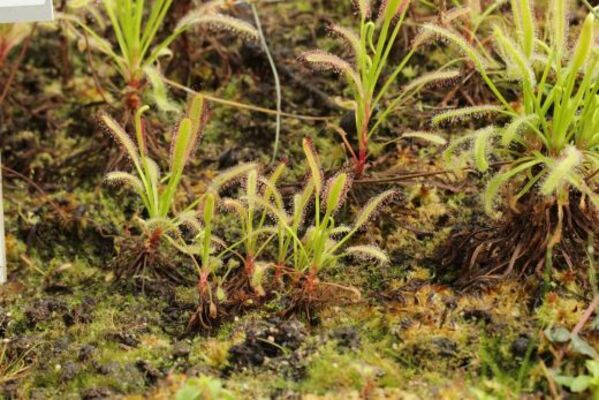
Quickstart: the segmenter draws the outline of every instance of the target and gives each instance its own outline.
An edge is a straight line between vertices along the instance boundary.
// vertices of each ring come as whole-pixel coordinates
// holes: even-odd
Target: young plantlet
[[[168,174],[163,177],[157,163],[148,156],[144,123],[142,114],[148,110],[147,106],[139,108],[135,115],[135,142],[120,125],[107,115],[102,115],[101,120],[112,136],[121,146],[128,156],[134,168],[134,173],[119,171],[109,173],[106,178],[108,183],[123,184],[137,193],[142,201],[147,218],[141,222],[146,229],[148,240],[145,248],[151,253],[156,251],[164,234],[178,236],[181,225],[195,226],[193,208],[205,199],[201,196],[196,202],[179,213],[174,212],[176,197],[185,167],[192,155],[206,123],[206,107],[205,100],[201,95],[197,95],[190,102],[187,114],[180,122],[172,142]],[[218,175],[212,182],[211,190],[216,191],[219,186],[256,167],[252,164],[242,164]]]
[[[141,106],[141,95],[147,83],[151,83],[154,89],[153,94],[158,105],[167,111],[175,109],[166,96],[167,92],[157,65],[159,58],[167,54],[169,45],[186,31],[195,26],[201,26],[234,32],[243,37],[257,38],[258,34],[253,26],[243,21],[220,13],[220,8],[224,5],[224,1],[212,1],[192,11],[180,20],[175,29],[163,39],[158,40],[158,34],[173,3],[173,0],[154,0],[150,7],[145,0],[102,0],[99,5],[109,19],[117,41],[117,48],[104,38],[104,34],[95,30],[74,14],[62,14],[61,18],[78,26],[83,30],[83,34],[76,29],[72,30],[93,48],[110,58],[127,85],[125,102],[133,111]],[[84,3],[89,7],[93,7],[89,1]]]
[[[240,242],[244,248],[243,273],[238,284],[231,285],[238,291],[247,283],[259,297],[266,295],[263,285],[264,274],[270,265],[257,261],[277,233],[272,227],[266,225],[268,220],[267,215],[268,211],[263,208],[264,202],[272,199],[277,205],[282,205],[282,201],[275,186],[278,179],[283,172],[284,166],[279,166],[268,180],[260,175],[255,169],[248,172],[244,180],[245,193],[238,199],[227,199],[223,201],[224,206],[235,213],[239,220],[241,229],[241,238]]]
[[[388,258],[382,250],[375,246],[361,245],[346,247],[353,236],[364,227],[382,205],[394,196],[395,191],[387,191],[372,199],[358,214],[357,218],[351,226],[338,225],[335,219],[337,212],[343,204],[351,183],[351,176],[343,171],[324,183],[319,158],[310,140],[304,139],[303,146],[310,172],[310,178],[304,190],[294,197],[292,215],[287,215],[285,209],[275,204],[269,206],[276,218],[279,228],[279,256],[278,263],[292,264],[295,274],[302,278],[303,284],[301,288],[302,301],[313,301],[319,284],[318,277],[321,271],[334,266],[341,257],[348,255],[362,257],[384,263],[388,262]],[[314,213],[310,226],[304,224],[307,207],[311,202],[314,206]],[[285,257],[284,251],[290,251]],[[304,232],[302,237],[299,232]]]
[[[402,27],[411,0],[388,0],[382,2],[377,15],[373,15],[371,0],[360,0],[356,2],[360,18],[359,33],[337,25],[331,27],[332,32],[341,38],[353,51],[355,60],[352,64],[333,54],[319,50],[304,52],[301,58],[316,68],[338,72],[345,77],[353,97],[352,101],[346,103],[354,115],[355,125],[349,128],[336,127],[341,134],[345,146],[353,159],[355,175],[361,176],[367,167],[370,140],[390,115],[409,100],[427,84],[454,79],[459,75],[459,71],[446,71],[430,74],[404,87],[399,94],[387,99],[394,83],[414,53],[416,48],[411,49],[396,66],[389,66],[389,56]],[[347,135],[356,133],[357,139],[357,150],[348,142]]]
[[[501,204],[503,212],[509,210],[506,204],[499,201],[501,188],[510,184],[510,208],[518,213],[517,204],[525,199],[530,214],[540,203],[553,210],[546,230],[551,239],[538,235],[543,243],[538,245],[525,245],[531,250],[546,249],[548,254],[557,243],[561,242],[565,233],[567,240],[586,236],[583,231],[592,232],[597,223],[597,208],[599,201],[597,189],[599,162],[599,77],[599,51],[595,37],[596,23],[594,13],[589,13],[578,30],[578,38],[572,50],[567,48],[568,16],[568,2],[553,0],[549,6],[551,12],[545,24],[537,23],[530,0],[511,0],[513,27],[494,26],[495,48],[500,60],[493,59],[479,42],[472,44],[453,30],[433,24],[424,24],[422,34],[424,38],[437,37],[453,44],[471,61],[499,103],[452,110],[437,115],[433,120],[434,124],[490,113],[508,117],[509,121],[504,127],[485,127],[455,141],[447,150],[446,157],[451,159],[459,148],[468,147],[474,166],[483,172],[491,168],[490,159],[503,161],[501,169],[489,182],[484,195],[485,210],[491,215],[496,215],[495,204]],[[572,226],[587,227],[567,234],[562,231],[565,208],[571,208],[570,203],[581,212],[567,211],[569,215],[586,215]],[[517,103],[509,103],[501,92],[499,82],[514,81],[513,89],[521,96]],[[522,251],[509,261],[507,271],[511,272],[518,258],[526,259],[526,251]],[[544,257],[539,261],[530,256],[527,265],[532,264],[538,268]],[[545,212],[540,212],[539,217],[546,221]],[[504,65],[503,69],[493,67]]]
[[[196,265],[198,276],[197,288],[198,292],[198,309],[192,316],[188,324],[188,330],[195,327],[210,328],[210,320],[215,320],[218,316],[218,304],[224,301],[226,296],[223,289],[222,278],[217,275],[222,266],[222,259],[216,252],[216,248],[223,245],[223,241],[213,235],[213,225],[215,217],[217,204],[217,197],[215,193],[209,192],[204,197],[201,213],[202,221],[195,221],[197,225],[196,234],[192,245],[178,245],[174,242],[177,247],[186,254],[190,255]],[[195,257],[200,259],[198,264]]]

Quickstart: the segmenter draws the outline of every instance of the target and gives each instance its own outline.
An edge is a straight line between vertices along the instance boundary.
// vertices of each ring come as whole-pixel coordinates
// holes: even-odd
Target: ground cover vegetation
[[[599,293],[596,258],[599,218],[599,83],[598,10],[586,1],[531,0],[236,1],[86,0],[57,2],[57,23],[0,26],[0,142],[2,146],[9,280],[0,290],[0,397],[4,398],[307,399],[439,399],[595,398],[599,392]]]

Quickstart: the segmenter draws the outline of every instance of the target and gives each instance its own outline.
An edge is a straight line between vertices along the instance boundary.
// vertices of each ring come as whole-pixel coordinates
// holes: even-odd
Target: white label
[[[53,11],[52,0],[0,0],[0,23],[26,22],[43,21],[48,21],[53,19]]]

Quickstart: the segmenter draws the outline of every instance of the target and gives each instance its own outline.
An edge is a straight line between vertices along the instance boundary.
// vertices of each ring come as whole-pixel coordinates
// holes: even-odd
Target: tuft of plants
[[[178,123],[172,142],[167,173],[162,175],[160,167],[148,154],[146,132],[143,114],[150,108],[146,106],[140,107],[135,114],[135,140],[113,119],[106,114],[101,116],[102,123],[128,156],[133,167],[134,172],[118,171],[110,172],[106,177],[106,181],[110,183],[124,185],[138,195],[143,205],[145,216],[137,219],[143,229],[147,240],[142,253],[129,269],[136,275],[141,267],[147,266],[147,256],[156,253],[162,241],[166,239],[177,248],[189,250],[180,233],[181,227],[187,227],[195,233],[204,232],[194,209],[197,205],[210,200],[213,195],[209,192],[199,197],[194,203],[180,211],[176,211],[177,196],[185,168],[193,154],[207,121],[206,105],[204,97],[198,94],[190,102],[186,116]],[[242,164],[224,172],[212,180],[210,191],[214,192],[221,185],[255,167],[253,164]],[[125,271],[118,271],[120,275]],[[205,221],[208,215],[204,215]]]
[[[530,0],[511,0],[511,20],[493,26],[494,47],[488,50],[479,39],[471,41],[450,28],[433,24],[425,24],[417,41],[421,43],[437,38],[455,46],[478,72],[498,102],[444,111],[433,118],[433,126],[492,115],[502,124],[487,126],[464,135],[453,141],[445,152],[446,160],[469,159],[477,170],[484,173],[497,170],[489,181],[484,193],[485,210],[491,216],[512,215],[524,225],[517,227],[513,221],[499,233],[507,239],[496,241],[499,246],[516,249],[514,253],[507,255],[507,262],[468,272],[469,276],[505,276],[513,272],[516,262],[520,262],[522,271],[532,267],[539,271],[545,263],[551,264],[552,249],[564,239],[583,243],[597,224],[599,152],[599,50],[595,39],[596,23],[594,13],[589,13],[578,29],[578,37],[572,49],[568,44],[569,32],[575,28],[568,25],[568,2],[557,0],[550,1],[546,22],[537,21]],[[579,244],[562,249],[568,259],[576,259],[576,248],[585,248]],[[472,250],[469,265],[475,265],[478,251]]]
[[[356,5],[359,13],[360,23],[358,32],[338,25],[331,25],[330,30],[351,49],[354,57],[353,62],[347,61],[338,56],[322,50],[305,51],[300,57],[316,69],[335,71],[345,77],[352,96],[351,100],[343,101],[341,105],[350,110],[355,116],[355,125],[348,132],[340,126],[336,127],[342,138],[345,146],[353,161],[355,174],[360,177],[367,167],[371,140],[388,118],[416,94],[423,87],[432,83],[454,79],[460,75],[458,70],[447,70],[431,73],[414,80],[402,88],[399,93],[393,95],[394,84],[415,52],[417,47],[410,49],[396,66],[390,65],[390,56],[402,27],[410,4],[410,0],[390,0],[381,2],[378,11],[374,10],[373,2],[369,0],[357,0]],[[357,150],[352,146],[348,138],[350,134],[356,134]]]
[[[224,0],[211,1],[191,11],[179,21],[174,30],[163,39],[159,35],[174,0],[102,0],[97,5],[110,21],[116,40],[116,46],[104,38],[104,34],[86,23],[75,14],[62,15],[63,19],[80,27],[83,33],[73,30],[92,48],[102,53],[111,60],[127,87],[125,102],[130,109],[135,110],[141,106],[143,89],[150,83],[154,88],[154,98],[159,107],[165,110],[177,109],[167,100],[166,91],[158,65],[161,58],[170,55],[168,47],[183,33],[195,26],[201,26],[213,29],[224,29],[238,34],[243,37],[258,38],[258,33],[252,25],[233,17],[221,13],[220,9],[226,4]],[[101,13],[94,9],[91,1],[86,1],[85,5],[93,10],[92,15],[96,15],[99,27],[103,26]]]
[[[372,245],[350,245],[351,240],[374,216],[381,206],[395,195],[395,191],[386,191],[375,197],[359,212],[351,225],[340,224],[337,215],[343,204],[352,182],[351,175],[346,172],[340,172],[325,182],[319,158],[309,139],[304,139],[303,148],[309,169],[309,179],[303,190],[293,196],[292,205],[286,207],[283,198],[274,185],[267,185],[268,194],[262,202],[276,221],[276,258],[273,265],[278,279],[285,275],[289,277],[295,305],[306,306],[308,311],[311,305],[325,300],[328,296],[335,298],[330,292],[345,289],[355,294],[355,289],[319,282],[323,272],[336,266],[342,257],[352,256],[377,262],[383,264],[389,261],[386,255],[379,247]]]

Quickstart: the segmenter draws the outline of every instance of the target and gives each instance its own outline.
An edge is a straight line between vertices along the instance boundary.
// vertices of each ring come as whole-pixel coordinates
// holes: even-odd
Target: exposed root
[[[116,281],[120,281],[125,280],[133,282],[135,286],[144,291],[146,283],[156,281],[169,283],[175,285],[180,285],[186,283],[186,279],[178,269],[172,258],[162,252],[160,248],[160,241],[162,233],[158,229],[149,235],[142,244],[138,238],[128,237],[122,245],[122,250],[113,263]]]
[[[521,277],[532,273],[541,274],[547,265],[566,266],[573,272],[585,275],[587,271],[580,268],[586,264],[586,251],[590,238],[594,237],[593,247],[599,250],[599,241],[597,236],[599,224],[599,211],[595,209],[578,194],[571,194],[569,203],[560,207],[555,200],[544,200],[530,196],[518,212],[508,210],[503,217],[492,225],[482,227],[476,223],[467,229],[454,233],[442,251],[441,259],[444,269],[454,269],[458,272],[455,281],[460,287],[489,283],[495,280]]]
[[[325,305],[351,303],[360,300],[361,295],[358,289],[350,286],[344,286],[319,280],[315,271],[311,271],[303,276],[296,273],[291,274],[291,279],[295,283],[295,287],[290,294],[290,305],[280,314],[286,318],[296,315],[302,315],[312,322],[315,313]]]

